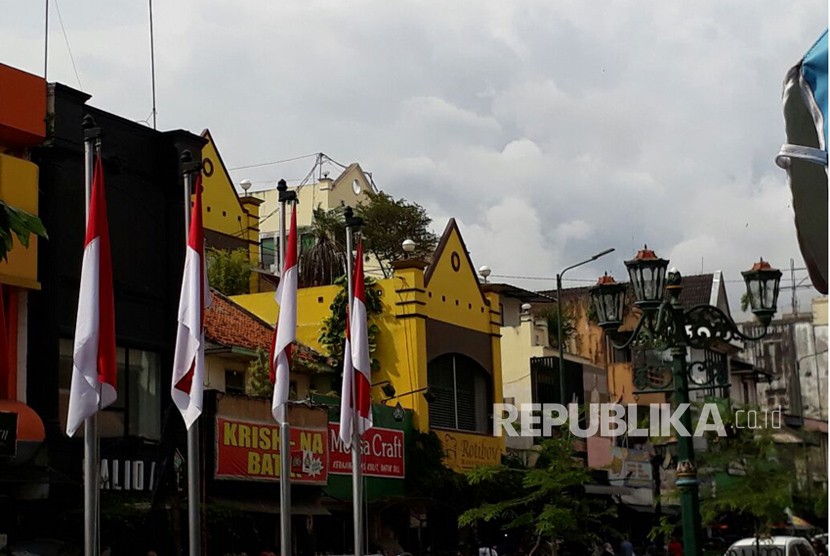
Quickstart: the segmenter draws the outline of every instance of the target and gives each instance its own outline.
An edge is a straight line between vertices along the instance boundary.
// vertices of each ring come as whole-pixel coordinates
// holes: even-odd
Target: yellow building
[[[504,438],[493,436],[491,416],[493,403],[501,403],[502,395],[499,295],[483,290],[455,221],[450,219],[430,263],[416,260],[404,260],[396,263],[393,277],[376,281],[383,307],[382,313],[373,319],[379,330],[376,350],[372,355],[381,363],[373,378],[373,385],[390,382],[397,392],[395,399],[384,400],[381,388],[373,388],[373,402],[399,404],[414,411],[414,425],[422,431],[432,430],[440,437],[446,453],[446,462],[452,469],[463,470],[486,464],[498,463],[504,450]],[[330,306],[338,290],[337,285],[300,289],[298,296],[298,341],[318,351],[325,351],[319,340],[322,322],[330,313]],[[271,293],[234,296],[234,301],[267,322],[276,322],[278,310]]]
[[[38,216],[38,167],[29,160],[29,149],[39,145],[46,136],[46,82],[40,77],[0,64],[0,200],[10,206]],[[0,400],[26,402],[27,301],[29,291],[41,289],[38,280],[38,237],[30,236],[28,247],[22,246],[16,237],[5,261],[0,260],[0,283],[3,287],[7,338],[9,349],[9,376],[0,376]]]
[[[329,178],[327,172],[317,182],[288,188],[297,193],[298,202],[297,222],[301,252],[313,245],[315,238],[309,229],[313,220],[313,211],[317,209],[330,210],[345,206],[353,207],[361,203],[366,197],[367,192],[375,191],[373,182],[357,163],[352,163],[335,179]],[[251,196],[261,200],[260,212],[262,216],[259,227],[260,255],[264,269],[276,270],[272,265],[277,261],[278,251],[279,208],[278,193],[275,187],[269,190],[253,192]]]
[[[250,291],[261,291],[269,288],[262,284],[263,274],[255,271],[260,267],[259,232],[259,219],[261,199],[248,195],[240,197],[236,190],[210,131],[206,129],[201,136],[207,141],[202,150],[203,162],[203,214],[206,244],[210,247],[227,250],[242,249],[248,253],[248,259],[252,268]]]

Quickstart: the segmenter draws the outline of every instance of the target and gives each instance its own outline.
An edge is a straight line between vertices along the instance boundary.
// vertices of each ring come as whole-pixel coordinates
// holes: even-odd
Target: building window
[[[159,440],[161,435],[161,406],[160,355],[154,352],[116,347],[117,373],[117,399],[112,405],[100,412],[98,421],[99,433],[101,438],[131,436],[137,436],[153,440]],[[61,427],[65,430],[71,382],[73,355],[73,341],[69,339],[61,339],[59,348],[60,352],[59,371],[59,394]]]
[[[483,368],[471,358],[460,354],[447,354],[438,357],[428,364],[428,388],[434,399],[429,405],[429,422],[432,427],[487,433],[490,429],[489,412],[492,402],[491,378]]]
[[[225,392],[233,394],[245,394],[245,372],[236,370],[225,370]]]
[[[263,268],[268,268],[277,261],[278,246],[274,237],[266,237],[264,236],[260,238],[260,260]]]

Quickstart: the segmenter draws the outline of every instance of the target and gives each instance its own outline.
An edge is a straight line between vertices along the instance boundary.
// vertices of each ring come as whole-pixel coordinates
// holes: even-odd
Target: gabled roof
[[[725,304],[728,311],[728,305],[725,300],[725,289],[719,271],[713,274],[706,274],[686,276],[682,276],[682,288],[680,296],[680,301],[685,310],[698,305],[713,305],[725,309],[721,304]],[[582,298],[590,295],[589,287],[563,288],[562,295],[562,301]],[[556,289],[540,291],[539,293],[556,300]],[[621,282],[627,286],[631,290],[629,282]]]
[[[486,292],[495,292],[501,296],[514,298],[523,302],[534,303],[552,303],[556,301],[555,296],[551,296],[540,293],[527,290],[509,284],[497,283],[486,283],[481,285],[482,290]]]
[[[448,247],[452,238],[456,238],[464,255],[459,255],[458,269],[453,269],[461,272],[464,267],[463,273],[467,275],[468,280],[472,280],[477,289],[482,301],[486,304],[486,300],[467,248],[459,229],[455,218],[450,218],[435,250],[433,253],[429,264],[424,275],[424,282],[425,286],[429,286],[431,280],[445,257],[452,257],[455,253],[446,253]],[[455,265],[454,260],[450,264]]]
[[[373,192],[377,192],[377,188],[374,183],[370,174],[366,173],[360,166],[359,163],[352,163],[347,166],[333,182],[332,187],[336,188],[342,184],[353,170],[357,170],[364,178],[367,184],[369,185]]]

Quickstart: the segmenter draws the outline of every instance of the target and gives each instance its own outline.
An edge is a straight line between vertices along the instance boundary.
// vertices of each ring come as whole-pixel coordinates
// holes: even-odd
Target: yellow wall
[[[34,215],[38,215],[38,167],[33,163],[17,158],[6,155],[0,153],[0,198],[9,205],[26,211]],[[32,289],[39,289],[41,285],[37,281],[37,253],[38,241],[37,237],[32,235],[29,239],[28,249],[23,247],[15,236],[13,248],[8,255],[8,261],[0,261],[0,282]]]
[[[240,199],[216,145],[209,131],[205,130],[202,135],[208,141],[202,150],[204,166],[202,178],[203,182],[203,220],[205,228],[225,235],[235,239],[246,241],[251,265],[257,267],[259,263],[259,201],[246,197]],[[251,291],[256,291],[257,277],[251,274]]]
[[[398,266],[393,277],[377,281],[384,310],[373,320],[378,327],[377,350],[373,355],[380,363],[380,369],[373,376],[373,383],[389,380],[399,394],[427,387],[427,362],[426,328],[428,320],[432,319],[486,334],[491,344],[494,394],[494,402],[502,402],[501,350],[498,295],[494,293],[483,294],[455,223],[451,221],[437,250],[428,285],[421,267],[404,263]],[[322,322],[330,313],[330,305],[338,290],[335,286],[301,288],[298,293],[298,341],[320,351],[324,351],[318,340]],[[504,437],[441,430],[439,436],[449,434],[457,443],[468,446],[467,456],[446,459],[447,464],[457,470],[467,470],[473,460],[469,454],[487,454],[490,459],[485,463],[497,463],[492,454],[504,452]],[[232,297],[233,301],[268,322],[276,322],[278,311],[272,292]],[[428,405],[423,396],[419,393],[400,397],[392,401],[414,411],[414,425],[424,431],[429,430]],[[373,392],[373,398],[377,403],[383,396],[377,387]]]

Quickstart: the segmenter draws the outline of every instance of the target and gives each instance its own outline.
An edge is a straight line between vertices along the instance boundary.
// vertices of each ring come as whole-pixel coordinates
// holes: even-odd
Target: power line
[[[59,7],[58,1],[55,0],[55,5],[61,28],[65,41],[74,72],[79,85],[79,89],[83,90],[83,88],[70,46],[68,36],[64,25]]]
[[[313,153],[311,154],[305,155],[282,160],[273,161],[271,162],[261,163],[246,165],[230,168],[227,170],[232,171],[255,168],[279,164],[300,160],[306,158],[313,157],[317,157],[320,153]]]

